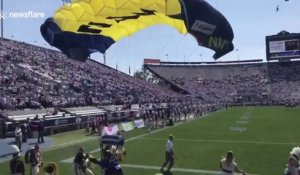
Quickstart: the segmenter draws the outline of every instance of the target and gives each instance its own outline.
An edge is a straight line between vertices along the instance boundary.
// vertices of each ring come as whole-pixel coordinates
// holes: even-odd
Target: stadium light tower
[[[239,51],[239,49],[236,49],[237,55],[238,62],[240,60]]]
[[[4,20],[3,22],[4,18],[3,5],[3,0],[1,0],[1,38],[3,38],[3,29],[4,27],[3,28]]]

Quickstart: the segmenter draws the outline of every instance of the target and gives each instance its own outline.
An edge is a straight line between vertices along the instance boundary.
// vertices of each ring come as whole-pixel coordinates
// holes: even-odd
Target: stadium
[[[196,1],[200,4],[185,0],[172,1],[156,0],[158,5],[152,6],[145,1],[139,0],[139,12],[132,12],[133,16],[126,16],[125,8],[134,9],[127,1],[114,0],[114,5],[104,0],[103,4],[110,9],[116,8],[123,17],[108,16],[103,23],[96,22],[80,25],[71,20],[63,21],[64,18],[71,18],[68,11],[76,10],[84,15],[73,15],[77,18],[91,18],[86,14],[96,10],[87,6],[97,1],[78,0],[65,2],[52,18],[47,18],[41,25],[39,36],[50,45],[24,42],[15,37],[1,37],[0,42],[0,162],[0,175],[44,175],[92,175],[96,174],[107,175],[229,175],[237,174],[260,175],[271,175],[275,174],[296,175],[300,174],[299,161],[300,151],[299,147],[300,99],[300,34],[284,31],[269,34],[263,38],[265,59],[239,59],[217,60],[228,53],[237,52],[232,45],[233,34],[230,25],[223,15],[218,12],[205,1]],[[106,50],[121,38],[131,35],[137,31],[155,23],[170,25],[181,33],[187,32],[195,37],[199,45],[214,50],[213,60],[171,60],[164,58],[165,54],[159,58],[144,57],[142,68],[131,75],[129,66],[129,74],[106,63]],[[204,20],[216,20],[216,26],[198,21],[201,16],[196,17],[194,25],[188,25],[186,16],[192,17],[196,7],[215,17]],[[103,54],[103,62],[89,56],[96,51]],[[176,15],[180,6],[186,14]],[[229,154],[234,155],[231,163],[227,165]],[[72,28],[77,25],[81,31],[73,32]],[[111,14],[103,8],[101,14]],[[123,28],[119,34],[117,28],[119,24]],[[127,22],[131,25],[128,28],[124,27]],[[118,24],[110,23],[114,19]],[[140,27],[131,27],[138,23]],[[126,58],[126,53],[121,54]]]

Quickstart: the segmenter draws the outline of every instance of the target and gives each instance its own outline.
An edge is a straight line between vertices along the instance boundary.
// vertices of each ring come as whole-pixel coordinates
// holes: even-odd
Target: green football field
[[[175,137],[174,141],[175,163],[173,171],[173,175],[201,175],[218,174],[219,168],[219,160],[224,156],[228,150],[234,151],[236,161],[240,167],[250,174],[270,175],[277,174],[282,174],[290,151],[295,146],[300,144],[299,136],[300,130],[300,108],[270,107],[238,107],[215,113],[203,118],[190,121],[168,128],[163,129],[148,133],[146,129],[138,129],[124,134],[127,141],[126,143],[127,155],[122,163],[122,165],[126,175],[155,175],[164,160],[165,143],[169,134],[173,134]],[[75,154],[78,146],[82,146],[96,157],[99,157],[99,142],[97,137],[86,136],[83,130],[66,133],[52,136],[56,144],[49,149],[43,151],[43,160],[46,162],[57,162],[59,166],[60,175],[72,175],[72,165],[70,161]],[[8,162],[0,163],[0,175],[5,175],[9,174]],[[100,167],[94,166],[94,173],[100,175]]]

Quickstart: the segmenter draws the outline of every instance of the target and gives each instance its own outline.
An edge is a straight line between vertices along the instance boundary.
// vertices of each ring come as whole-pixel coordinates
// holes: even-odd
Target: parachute
[[[48,18],[40,27],[41,33],[44,39],[51,45],[59,49],[69,57],[80,60],[85,61],[91,53],[96,52],[104,53],[111,45],[117,42],[121,39],[132,35],[141,30],[151,26],[161,24],[170,26],[176,29],[179,33],[184,34],[189,33],[195,37],[199,45],[205,47],[209,48],[215,51],[214,58],[217,59],[233,50],[233,46],[232,41],[234,37],[233,31],[229,23],[224,16],[204,0],[73,0],[71,4],[66,4],[58,9],[52,18]]]

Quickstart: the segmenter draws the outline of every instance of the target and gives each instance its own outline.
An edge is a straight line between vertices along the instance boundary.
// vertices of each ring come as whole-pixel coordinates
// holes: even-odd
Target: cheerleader
[[[247,175],[246,172],[245,172],[238,167],[236,162],[234,160],[234,156],[232,151],[228,151],[226,157],[227,158],[223,158],[220,163],[221,175],[233,175],[234,172],[241,173],[243,175]]]

